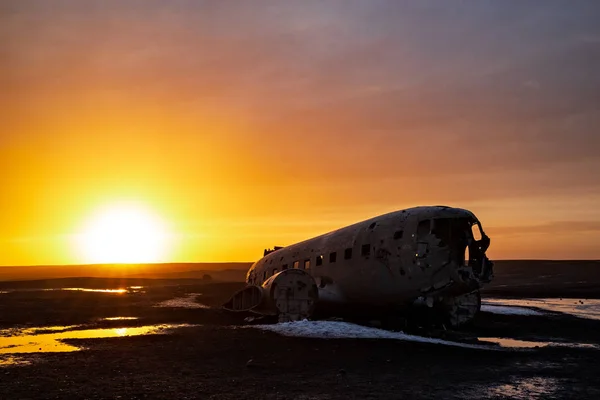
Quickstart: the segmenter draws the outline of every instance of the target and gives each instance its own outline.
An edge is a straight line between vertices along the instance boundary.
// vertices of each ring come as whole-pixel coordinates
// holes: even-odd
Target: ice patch
[[[328,339],[391,339],[443,345],[486,350],[500,350],[494,346],[480,345],[456,342],[439,339],[406,334],[402,332],[396,332],[363,326],[346,322],[334,321],[305,321],[290,322],[268,325],[255,325],[247,327],[260,329],[277,333],[286,336]]]
[[[164,301],[154,306],[155,307],[180,308],[204,308],[202,309],[210,308],[209,306],[196,302],[196,297],[201,294],[197,293],[190,293],[183,297],[179,297]]]
[[[481,311],[486,312],[497,314],[510,315],[538,316],[545,315],[542,312],[527,308],[512,306],[507,306],[493,305],[483,304],[481,307]]]

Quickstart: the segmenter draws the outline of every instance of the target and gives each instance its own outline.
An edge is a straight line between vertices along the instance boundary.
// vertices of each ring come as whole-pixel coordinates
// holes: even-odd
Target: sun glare
[[[77,237],[77,248],[86,263],[138,263],[163,261],[167,251],[169,234],[164,224],[158,216],[143,207],[136,205],[119,205],[106,208],[97,213],[86,223],[82,232]]]

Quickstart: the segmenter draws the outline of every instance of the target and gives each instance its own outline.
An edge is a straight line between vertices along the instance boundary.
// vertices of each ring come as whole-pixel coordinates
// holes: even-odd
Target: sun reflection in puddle
[[[31,361],[16,357],[10,356],[4,356],[0,354],[0,367],[5,366],[13,366],[26,365],[30,365]]]
[[[80,288],[63,288],[59,289],[51,289],[49,290],[54,290],[75,291],[88,292],[105,293],[112,293],[119,294],[126,293],[129,291],[126,289],[100,289]]]
[[[509,338],[491,337],[478,337],[479,342],[493,343],[497,344],[501,347],[508,348],[531,348],[554,347],[584,348],[593,349],[600,349],[597,345],[592,344],[580,343],[554,342],[528,341]]]
[[[89,288],[73,287],[51,288],[30,288],[16,289],[4,290],[0,291],[0,294],[6,294],[16,292],[36,292],[41,291],[45,292],[62,291],[68,291],[85,292],[96,293],[119,294],[143,293],[144,286],[129,286],[125,288],[114,288],[110,289],[106,288]]]
[[[142,335],[164,333],[171,329],[192,326],[188,324],[181,324],[175,325],[163,324],[157,325],[135,327],[103,329],[70,330],[71,327],[61,327],[33,328],[17,331],[13,330],[5,331],[0,331],[0,354],[38,353],[45,352],[70,352],[82,349],[74,345],[61,342],[65,339],[81,339],[104,338],[121,337]],[[37,333],[49,331],[55,331],[50,333]],[[6,333],[13,335],[6,337]]]

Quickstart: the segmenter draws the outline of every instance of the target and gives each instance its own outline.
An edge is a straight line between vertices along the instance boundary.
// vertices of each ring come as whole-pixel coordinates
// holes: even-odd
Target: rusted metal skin
[[[234,294],[223,306],[223,308],[229,311],[240,312],[245,312],[252,311],[259,308],[264,301],[265,296],[262,287],[254,285],[249,285]]]
[[[375,217],[299,243],[271,251],[265,251],[265,256],[252,265],[247,275],[247,284],[262,287],[265,304],[272,302],[273,293],[264,291],[282,271],[297,270],[303,271],[313,279],[318,289],[318,303],[347,307],[361,306],[387,308],[410,305],[420,298],[426,299],[426,303],[445,306],[449,310],[461,309],[460,303],[470,310],[468,319],[472,318],[480,308],[474,296],[465,296],[477,291],[493,277],[492,264],[484,254],[490,243],[475,215],[468,210],[443,206],[431,206],[406,209]],[[464,324],[467,319],[455,315],[454,320]],[[469,257],[465,259],[465,253],[468,249]],[[273,310],[272,305],[263,308]],[[482,237],[477,241],[475,234]]]

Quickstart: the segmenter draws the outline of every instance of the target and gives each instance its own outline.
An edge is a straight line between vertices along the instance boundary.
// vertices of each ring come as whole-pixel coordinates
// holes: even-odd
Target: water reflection
[[[99,289],[79,288],[62,288],[58,289],[47,289],[50,290],[54,290],[75,291],[88,292],[107,293],[112,293],[119,294],[126,293],[129,291],[126,289]]]
[[[570,314],[582,318],[584,318],[600,320],[600,299],[555,298],[525,299],[505,299],[487,298],[483,300],[483,304],[488,304],[508,306],[530,307],[545,310]]]
[[[125,288],[108,289],[110,288],[88,288],[74,287],[52,288],[31,288],[13,289],[0,291],[0,294],[3,294],[15,292],[32,292],[43,291],[47,292],[54,291],[71,291],[84,292],[103,293],[114,294],[137,293],[143,293],[144,286],[129,286]]]
[[[31,361],[11,356],[6,356],[0,355],[0,367],[4,366],[23,365],[27,365],[31,364]]]
[[[552,347],[564,347],[577,348],[600,349],[597,345],[592,344],[580,343],[557,342],[527,341],[510,338],[490,337],[478,337],[479,342],[494,343],[502,347],[509,348],[539,348],[551,346]]]
[[[481,337],[477,339],[483,342],[499,344],[501,347],[516,348],[528,348],[545,347],[551,344],[548,342],[543,342],[527,341],[508,338],[485,337]]]
[[[80,350],[80,347],[62,342],[65,339],[80,339],[103,338],[121,337],[142,335],[164,333],[171,329],[192,326],[187,324],[170,325],[166,324],[148,326],[105,329],[96,329],[72,330],[73,327],[63,327],[31,328],[19,331],[11,330],[0,331],[0,335],[8,333],[13,336],[0,336],[0,354],[36,353],[45,352],[70,352]],[[51,333],[38,333],[51,331]]]

